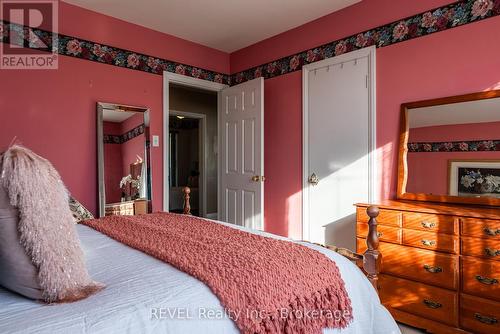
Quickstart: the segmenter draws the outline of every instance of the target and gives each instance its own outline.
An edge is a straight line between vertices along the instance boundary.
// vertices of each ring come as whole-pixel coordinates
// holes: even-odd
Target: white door
[[[222,90],[222,105],[219,118],[219,132],[221,139],[221,158],[220,197],[219,202],[221,207],[219,218],[223,221],[255,229],[263,229],[263,208],[264,204],[263,187],[264,138],[263,119],[264,106],[263,93],[264,81],[262,77]]]
[[[372,200],[373,166],[373,158],[371,153],[374,149],[374,106],[373,101],[374,63],[374,48],[354,52],[313,64],[304,67],[304,185],[303,200],[304,222],[303,237],[307,240],[355,249],[355,209],[353,205],[358,202],[367,202]]]

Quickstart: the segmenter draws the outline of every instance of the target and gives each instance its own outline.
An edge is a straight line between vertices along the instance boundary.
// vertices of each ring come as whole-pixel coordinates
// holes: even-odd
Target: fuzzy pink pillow
[[[33,272],[25,266],[31,265],[35,268],[37,284],[32,291],[41,290],[41,298],[46,302],[70,302],[85,298],[91,294],[103,288],[102,284],[93,281],[89,275],[85,265],[84,255],[81,249],[70,209],[68,205],[68,193],[58,173],[49,162],[28,149],[18,145],[13,145],[2,156],[2,169],[0,184],[6,192],[11,205],[19,212],[17,224],[18,238],[15,242],[20,243],[31,263],[19,262],[19,267],[0,268],[0,271],[10,270],[10,274],[5,277],[16,277],[16,272]],[[32,298],[36,298],[38,293],[31,294],[23,293],[21,283],[0,281],[1,285]],[[0,258],[8,257],[7,250],[0,248]],[[11,256],[22,257],[17,249]]]
[[[42,292],[37,278],[38,272],[36,268],[31,261],[20,241],[18,229],[19,215],[18,210],[11,205],[8,195],[3,186],[0,185],[0,281],[0,285],[27,297],[33,299],[42,299]]]

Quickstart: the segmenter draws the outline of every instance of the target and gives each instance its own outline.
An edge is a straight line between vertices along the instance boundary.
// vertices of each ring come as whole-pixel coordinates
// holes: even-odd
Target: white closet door
[[[353,54],[310,65],[306,67],[305,108],[304,153],[304,238],[316,242],[325,242],[355,249],[355,212],[354,203],[370,201],[372,175],[370,152],[374,146],[372,142],[370,106],[370,56],[361,56]]]
[[[264,110],[263,90],[264,84],[263,78],[259,78],[222,90],[222,109],[219,118],[219,131],[221,138],[221,167],[220,194],[221,212],[219,216],[222,221],[255,229],[263,229],[264,186],[263,182],[264,142],[263,114]]]

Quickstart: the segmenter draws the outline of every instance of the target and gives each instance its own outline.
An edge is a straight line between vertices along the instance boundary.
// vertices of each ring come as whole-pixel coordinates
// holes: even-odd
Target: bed
[[[118,242],[84,225],[78,225],[77,229],[86,257],[90,274],[97,280],[106,284],[107,288],[95,295],[74,303],[47,306],[27,299],[0,288],[0,333],[192,333],[237,334],[238,330],[233,321],[224,315],[224,311],[216,296],[201,282],[167,264]],[[381,304],[375,290],[359,268],[346,258],[321,246],[305,243],[307,247],[315,249],[335,261],[345,282],[347,291],[352,301],[354,320],[345,330],[324,329],[324,333],[362,334],[395,334],[400,332],[391,315]],[[287,239],[266,233],[218,222],[231,227],[274,238]]]

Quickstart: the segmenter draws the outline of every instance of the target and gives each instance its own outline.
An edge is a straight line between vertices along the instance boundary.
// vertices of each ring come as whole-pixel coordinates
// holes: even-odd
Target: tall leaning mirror
[[[149,131],[150,127],[149,108],[137,107],[99,102],[97,106],[97,130],[99,213],[100,217],[111,215],[135,215],[149,213],[151,209],[151,175]]]
[[[403,199],[500,206],[500,90],[471,94],[410,103],[402,105],[402,126],[401,130],[398,187],[398,198]]]

